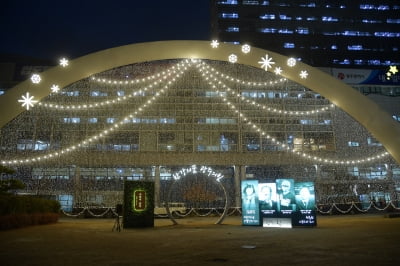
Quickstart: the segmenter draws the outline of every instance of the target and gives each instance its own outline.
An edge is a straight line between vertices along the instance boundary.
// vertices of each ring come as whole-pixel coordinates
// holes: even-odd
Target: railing
[[[385,204],[380,203],[379,205],[375,202],[370,201],[368,206],[365,202],[353,202],[341,203],[321,204],[316,207],[316,212],[322,215],[332,214],[368,213],[381,212],[400,212],[399,201],[390,201]],[[117,217],[118,215],[114,207],[83,207],[81,208],[76,208],[71,212],[62,211],[62,213],[68,217],[85,218],[110,218]],[[221,216],[224,210],[223,208],[187,208],[185,212],[173,212],[172,215],[182,218],[189,216],[205,217],[210,216]],[[241,207],[230,207],[227,216],[241,215]],[[168,218],[168,214],[156,214],[154,218]]]

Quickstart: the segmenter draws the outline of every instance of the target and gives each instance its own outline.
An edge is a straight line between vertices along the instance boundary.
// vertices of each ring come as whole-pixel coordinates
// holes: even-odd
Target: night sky
[[[36,1],[30,0],[6,0],[1,3],[0,14],[0,31],[2,35],[0,45],[0,54],[11,54],[29,56],[46,59],[53,59],[63,57],[71,59],[104,49],[135,43],[164,40],[210,40],[210,19],[209,0],[173,0],[169,1],[153,0],[111,0],[106,1],[76,0],[65,1],[43,0]]]

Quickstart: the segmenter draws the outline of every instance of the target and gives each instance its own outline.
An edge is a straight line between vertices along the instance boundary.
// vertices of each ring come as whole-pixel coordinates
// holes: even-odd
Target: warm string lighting
[[[65,105],[53,103],[47,103],[49,102],[44,103],[40,102],[36,105],[46,108],[57,110],[85,110],[92,109],[100,107],[109,106],[116,104],[122,103],[131,98],[142,94],[150,89],[154,89],[153,88],[169,78],[175,73],[175,68],[179,68],[179,66],[174,66],[166,72],[162,72],[162,73],[157,75],[157,77],[160,76],[159,79],[154,81],[149,85],[143,88],[138,89],[134,91],[128,95],[115,97],[114,99],[110,99],[103,101],[89,104],[71,105]]]
[[[319,113],[328,111],[330,109],[334,108],[333,104],[309,111],[291,111],[274,108],[269,107],[246,98],[239,94],[236,94],[235,90],[228,87],[219,79],[218,79],[213,75],[215,74],[226,79],[226,80],[234,82],[238,84],[250,85],[259,86],[265,86],[277,84],[280,82],[286,81],[285,77],[275,81],[265,82],[256,82],[244,81],[239,79],[235,79],[229,76],[224,74],[217,71],[213,68],[203,62],[202,63],[200,70],[205,80],[207,81],[211,79],[224,88],[228,92],[244,101],[257,107],[260,109],[270,112],[278,114],[293,115],[299,115],[303,116],[312,115]]]
[[[202,62],[202,69],[204,69],[204,71],[210,71],[214,74],[220,77],[229,81],[234,82],[238,84],[252,86],[264,87],[267,86],[282,83],[287,81],[287,79],[285,78],[281,78],[277,80],[267,82],[263,82],[247,81],[235,78],[227,74],[221,73],[214,68],[204,62]]]
[[[5,160],[1,161],[1,164],[6,165],[26,164],[38,162],[45,160],[51,159],[55,157],[60,157],[81,148],[83,148],[92,143],[107,136],[115,131],[119,131],[120,127],[126,124],[131,121],[143,112],[147,108],[152,105],[155,100],[166,92],[170,86],[188,70],[191,65],[189,61],[185,61],[179,69],[179,73],[177,73],[175,77],[172,77],[162,89],[161,89],[153,96],[133,112],[124,117],[121,121],[100,132],[100,133],[87,138],[76,144],[70,146],[64,149],[41,156],[37,156],[29,158],[23,159],[19,159]]]
[[[122,85],[137,84],[147,82],[155,79],[159,79],[161,75],[165,75],[165,72],[169,72],[174,70],[175,68],[180,66],[181,63],[178,63],[167,69],[161,73],[157,73],[150,76],[141,78],[133,79],[127,80],[129,79],[122,80],[118,80],[102,78],[91,77],[91,80],[102,84],[118,85]]]
[[[386,151],[381,153],[377,155],[359,159],[343,160],[324,158],[291,149],[288,145],[277,140],[266,132],[259,126],[246,117],[243,113],[241,113],[239,108],[238,108],[224,96],[227,93],[222,93],[218,90],[218,86],[212,82],[209,78],[205,77],[205,73],[199,71],[205,81],[207,81],[211,88],[213,88],[222,99],[224,103],[226,103],[232,111],[238,115],[253,131],[260,134],[264,138],[270,141],[275,145],[280,146],[282,149],[292,153],[305,159],[311,160],[317,162],[329,164],[344,165],[353,165],[370,162],[384,158],[390,154]],[[217,83],[224,88],[226,88],[225,84]]]

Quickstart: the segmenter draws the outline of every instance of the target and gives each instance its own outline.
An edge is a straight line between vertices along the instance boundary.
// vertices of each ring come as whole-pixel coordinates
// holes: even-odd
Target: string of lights
[[[242,120],[255,132],[259,134],[264,138],[270,141],[274,144],[281,147],[284,150],[288,151],[305,159],[311,160],[315,162],[340,165],[353,165],[360,164],[377,160],[385,157],[389,155],[389,152],[385,151],[377,155],[367,157],[348,160],[340,160],[327,158],[323,158],[318,156],[308,154],[304,152],[297,151],[292,148],[288,145],[279,141],[274,137],[273,137],[266,132],[258,125],[254,123],[244,115],[236,105],[230,101],[225,95],[227,93],[221,93],[218,89],[218,85],[224,88],[226,91],[230,92],[232,89],[226,86],[225,84],[218,82],[217,86],[214,82],[207,78],[205,73],[198,72],[203,76],[204,80],[208,82],[211,88],[215,89],[217,93],[233,112],[237,113]]]
[[[143,104],[134,111],[126,116],[119,122],[114,124],[108,128],[102,131],[98,134],[94,135],[83,140],[76,144],[70,146],[66,148],[40,156],[35,156],[23,159],[19,159],[5,160],[1,161],[1,164],[6,165],[14,165],[19,164],[19,165],[32,163],[55,158],[56,157],[60,157],[64,155],[74,151],[80,148],[84,148],[89,144],[100,139],[105,137],[117,130],[126,123],[127,120],[133,119],[139,115],[149,107],[159,97],[165,93],[168,89],[177,79],[181,77],[184,72],[187,71],[190,66],[190,61],[185,61],[172,72],[177,72],[175,76],[168,81],[166,83],[158,92]]]

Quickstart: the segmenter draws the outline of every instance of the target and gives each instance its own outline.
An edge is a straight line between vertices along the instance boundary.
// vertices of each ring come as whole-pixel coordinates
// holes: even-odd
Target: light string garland
[[[287,145],[278,141],[269,135],[243,115],[236,106],[227,99],[223,94],[219,93],[216,86],[212,81],[208,81],[211,78],[230,93],[244,100],[244,96],[238,95],[221,81],[216,78],[213,74],[209,74],[210,77],[205,77],[204,72],[208,73],[205,66],[200,73],[204,79],[209,82],[210,86],[216,90],[218,95],[223,98],[223,100],[233,111],[237,112],[244,122],[245,122],[257,132],[285,150],[291,151],[295,154],[307,159],[311,159],[315,161],[333,164],[342,164],[351,165],[368,162],[388,156],[389,152],[385,152],[376,156],[368,157],[363,159],[347,160],[340,160],[326,159],[290,149]],[[159,92],[134,112],[126,117],[120,122],[96,135],[86,139],[76,145],[71,146],[58,152],[50,153],[46,155],[23,160],[13,159],[15,160],[2,161],[2,164],[20,164],[33,162],[51,158],[73,151],[86,145],[91,142],[104,137],[122,125],[128,120],[133,118],[140,113],[151,104],[159,96],[165,92],[169,85],[184,73],[180,72],[173,77],[169,77],[176,72],[172,66],[171,71],[163,72],[163,77],[149,85],[149,88],[160,84],[164,80],[171,78],[160,92]],[[129,95],[93,104],[71,105],[61,105],[50,103],[37,103],[41,106],[48,108],[63,110],[70,109],[83,109],[94,108],[101,106],[115,104],[128,99],[148,89],[146,86],[145,88]],[[289,111],[269,108],[269,107],[256,103],[247,99],[246,102],[260,108],[274,113],[295,115],[311,115],[318,112],[327,111],[329,107],[324,107],[318,110],[306,111]],[[265,71],[271,70],[274,64],[273,58],[266,54],[265,57],[261,57],[261,61],[258,62]],[[102,79],[93,77],[92,80],[106,84],[126,84],[127,81]],[[29,109],[37,101],[33,100],[33,96],[29,97],[29,91],[24,99],[18,100]],[[139,83],[159,78],[160,73],[146,78],[132,80],[127,83]],[[246,84],[246,81],[242,81],[220,73],[215,71],[214,73],[222,78],[242,84]],[[287,61],[287,66],[292,67],[296,67],[296,59],[290,57]],[[228,59],[229,62],[234,63],[238,62],[238,56],[235,54],[231,54]],[[242,51],[245,55],[251,51],[251,47],[247,44],[242,46]],[[41,79],[39,74],[34,74],[31,79],[33,83],[39,83]],[[300,78],[305,79],[309,76],[308,71],[302,70],[299,73]],[[275,74],[281,74],[283,71],[281,67],[277,66],[274,70]],[[219,42],[214,40],[211,43],[212,48],[219,48]],[[186,71],[191,64],[186,60],[183,64]],[[263,86],[262,83],[247,82],[248,85]],[[66,59],[59,62],[64,67],[68,65],[68,61]],[[57,85],[53,85],[52,90],[56,94],[59,90]],[[200,64],[197,64],[197,68],[201,69]],[[194,63],[198,60],[190,60]],[[183,66],[179,64],[178,69]],[[214,71],[213,67],[208,69]],[[330,107],[335,107],[331,104]]]
[[[91,77],[91,80],[97,82],[101,84],[118,85],[122,85],[137,84],[142,83],[156,79],[158,79],[160,76],[165,74],[165,72],[169,72],[172,71],[182,63],[178,63],[160,73],[156,73],[147,77],[140,78],[127,80],[107,79],[105,78]]]
[[[160,78],[149,85],[145,87],[132,92],[131,94],[124,96],[119,96],[115,98],[99,102],[89,104],[71,105],[65,105],[53,103],[43,103],[39,102],[38,105],[39,106],[56,110],[83,110],[94,109],[99,107],[110,106],[117,104],[122,103],[131,98],[141,94],[156,86],[160,84],[164,81],[171,77],[172,74],[175,73],[174,70],[176,67],[175,66],[165,72],[160,73],[156,76]],[[176,78],[178,74],[172,77]]]
[[[168,81],[166,85],[161,89],[145,103],[140,106],[137,110],[129,114],[123,118],[120,122],[116,123],[112,126],[102,131],[98,134],[87,138],[76,144],[68,147],[59,151],[54,152],[41,156],[37,156],[29,158],[23,159],[3,160],[0,164],[7,165],[24,164],[38,162],[44,160],[51,159],[56,157],[60,157],[64,155],[74,151],[80,148],[86,147],[89,144],[100,139],[105,137],[110,134],[119,129],[119,127],[124,125],[128,120],[133,119],[138,115],[139,115],[155,101],[159,97],[166,92],[171,85],[186,71],[187,71],[191,64],[189,59],[181,64],[175,72],[179,72],[175,77]]]
[[[227,93],[222,93],[218,90],[218,86],[214,82],[207,78],[204,72],[200,71],[199,73],[201,74],[205,81],[209,83],[210,87],[214,89],[217,93],[230,108],[233,112],[237,113],[242,120],[257,133],[270,141],[274,144],[281,147],[284,150],[289,151],[305,159],[312,160],[316,162],[321,162],[329,164],[344,165],[354,165],[369,162],[383,158],[390,154],[386,151],[377,155],[364,158],[348,160],[343,160],[331,159],[323,158],[318,156],[312,155],[302,152],[296,151],[288,146],[288,145],[277,140],[266,132],[259,126],[250,120],[236,107],[234,103],[230,102],[225,95]],[[222,83],[218,82],[218,85],[226,89],[227,91],[231,91],[231,89]]]
[[[386,212],[391,208],[397,211],[400,211],[400,207],[397,206],[398,201],[392,201],[386,202],[385,206],[379,207],[374,201],[370,201],[368,206],[361,208],[358,206],[364,202],[348,202],[340,204],[339,203],[321,204],[317,205],[316,210],[318,212],[321,214],[331,214],[336,211],[342,214],[347,214],[352,212],[355,210],[361,213],[367,213],[373,211]],[[115,207],[102,207],[103,212],[96,214],[99,210],[99,208],[83,207],[76,212],[68,212],[62,209],[61,208],[61,212],[65,215],[69,217],[79,217],[87,213],[90,217],[94,217],[99,218],[106,217],[110,214],[116,217],[118,214],[115,209]],[[223,213],[217,208],[193,208],[187,208],[186,213],[174,212],[174,214],[182,218],[195,215],[195,216],[200,217],[214,216],[217,215],[219,216]],[[230,207],[227,216],[241,215],[242,211],[241,207]],[[167,218],[168,215],[159,214],[155,214],[155,217],[163,218]]]
[[[233,89],[228,88],[227,91],[233,95],[238,97],[247,102],[252,104],[261,109],[270,112],[280,114],[299,115],[303,116],[308,115],[313,115],[316,113],[325,112],[335,107],[333,103],[328,106],[325,106],[321,108],[309,111],[291,111],[273,108],[267,106],[248,99],[239,94],[236,94]],[[217,71],[213,68],[206,64],[207,63],[202,62],[201,69],[202,73],[206,74],[205,78],[206,80],[211,79],[217,83],[222,85],[225,89],[227,85],[224,85],[223,82],[215,77],[214,74],[210,73],[207,69],[210,69],[214,73],[221,76],[226,78],[229,81],[233,81],[239,84],[251,85],[258,86],[273,85],[287,80],[283,78],[278,81],[263,82],[254,82],[244,81],[237,79],[235,79],[227,75],[222,74]]]

